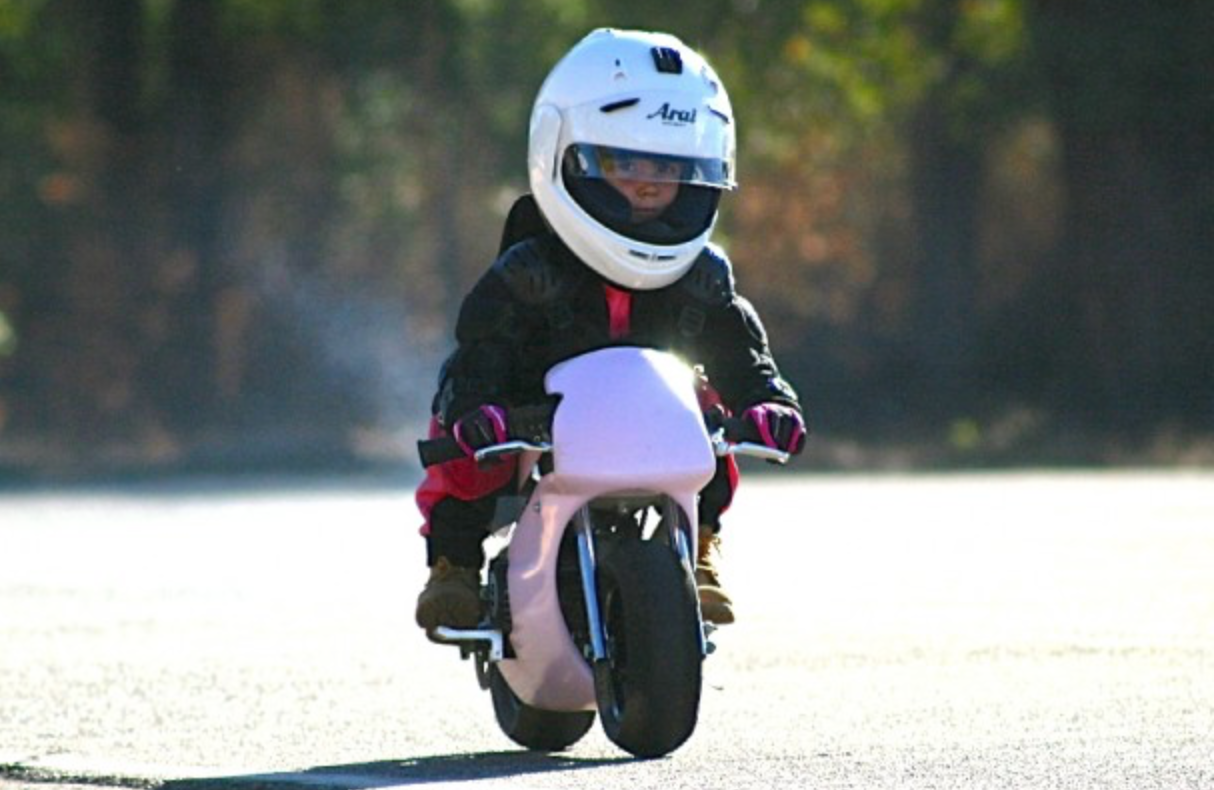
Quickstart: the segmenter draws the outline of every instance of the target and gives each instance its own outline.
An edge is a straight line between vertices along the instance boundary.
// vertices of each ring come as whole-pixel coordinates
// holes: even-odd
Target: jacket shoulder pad
[[[541,237],[527,239],[508,248],[495,262],[492,269],[505,283],[513,296],[521,302],[534,305],[547,303],[559,298],[566,288],[567,272],[559,264],[547,239]]]
[[[709,306],[722,306],[731,302],[735,294],[735,283],[731,262],[723,250],[713,245],[708,245],[700,254],[687,274],[680,279],[679,286],[694,300]]]

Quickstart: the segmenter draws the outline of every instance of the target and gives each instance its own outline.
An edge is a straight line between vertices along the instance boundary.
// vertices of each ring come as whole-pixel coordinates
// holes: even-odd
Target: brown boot
[[[481,603],[479,592],[480,574],[478,569],[459,567],[451,564],[447,557],[438,557],[431,569],[430,576],[418,599],[416,611],[416,622],[430,635],[439,626],[464,629],[474,628],[480,623]]]
[[[695,576],[703,619],[707,622],[719,625],[731,624],[735,621],[732,600],[720,585],[719,572],[721,557],[720,537],[716,534],[711,525],[701,525],[699,532],[698,552]]]

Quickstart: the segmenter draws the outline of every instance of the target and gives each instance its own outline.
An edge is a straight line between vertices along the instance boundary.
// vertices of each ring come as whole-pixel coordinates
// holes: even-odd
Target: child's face
[[[679,189],[678,177],[680,170],[677,164],[664,160],[633,156],[622,162],[617,162],[611,173],[604,175],[605,180],[629,201],[632,211],[632,222],[638,224],[656,219],[667,209],[677,196]]]

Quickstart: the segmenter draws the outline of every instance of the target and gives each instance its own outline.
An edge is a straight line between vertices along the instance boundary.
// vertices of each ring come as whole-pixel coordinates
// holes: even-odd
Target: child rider
[[[504,440],[508,407],[543,401],[543,375],[555,363],[597,348],[624,343],[668,350],[701,367],[708,381],[702,406],[724,408],[751,421],[766,444],[795,454],[802,450],[806,432],[796,394],[779,373],[761,323],[751,304],[736,292],[730,262],[722,250],[708,244],[722,192],[734,188],[735,123],[726,90],[705,60],[675,37],[654,33],[600,29],[583,38],[554,68],[539,91],[531,117],[528,164],[532,195],[519,200],[508,219],[502,254],[464,300],[456,326],[457,348],[442,367],[430,435],[452,435],[467,453]],[[431,467],[417,494],[431,573],[417,603],[416,620],[428,633],[438,626],[469,628],[478,624],[480,571],[485,558],[482,547],[501,495],[514,493],[516,470],[513,461],[482,468],[468,458]],[[719,581],[720,520],[738,481],[733,459],[720,461],[716,476],[701,493],[697,581],[704,618],[720,624],[734,621],[732,602]]]

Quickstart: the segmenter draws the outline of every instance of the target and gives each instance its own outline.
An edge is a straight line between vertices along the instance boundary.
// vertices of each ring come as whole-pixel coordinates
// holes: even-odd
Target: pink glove
[[[799,411],[791,407],[774,403],[763,403],[752,407],[743,412],[742,417],[754,424],[764,444],[770,447],[795,455],[800,453],[804,447],[806,435],[805,423]]]
[[[452,436],[463,451],[469,456],[474,456],[477,451],[485,447],[505,442],[508,437],[506,410],[499,406],[490,404],[481,406],[458,419],[452,428]]]

